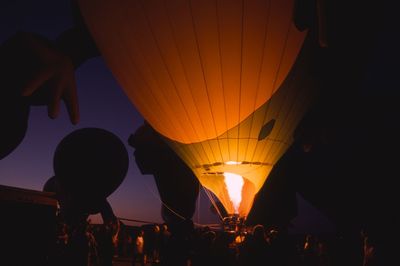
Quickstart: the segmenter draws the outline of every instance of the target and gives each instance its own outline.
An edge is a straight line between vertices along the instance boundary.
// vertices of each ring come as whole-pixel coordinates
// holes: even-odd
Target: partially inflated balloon
[[[83,128],[74,131],[63,138],[56,148],[53,161],[56,180],[62,193],[68,195],[81,205],[91,203],[102,202],[117,189],[124,179],[128,169],[128,155],[125,147],[122,141],[113,133],[103,129],[97,128]]]
[[[306,109],[310,95],[304,82],[295,82],[304,72],[299,68],[292,68],[302,46],[306,33],[297,30],[292,19],[294,0],[167,0],[104,1],[80,0],[80,7],[87,24],[105,60],[130,99],[152,127],[165,137],[171,146],[193,171],[203,185],[216,195],[229,213],[247,217],[255,195],[262,186],[273,166],[291,143],[291,134]]]

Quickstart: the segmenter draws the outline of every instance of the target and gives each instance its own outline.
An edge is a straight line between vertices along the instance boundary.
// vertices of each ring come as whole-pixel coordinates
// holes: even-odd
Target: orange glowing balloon
[[[302,46],[306,33],[298,31],[292,21],[294,0],[127,0],[123,1],[89,0],[79,0],[80,8],[87,24],[97,44],[109,67],[132,102],[153,128],[163,135],[172,147],[194,172],[202,184],[216,195],[230,214],[236,213],[243,217],[249,213],[254,197],[265,181],[273,166],[291,143],[291,134],[305,111],[309,96],[306,88],[291,85],[288,74],[294,79],[302,74],[302,70],[294,71],[292,67]]]

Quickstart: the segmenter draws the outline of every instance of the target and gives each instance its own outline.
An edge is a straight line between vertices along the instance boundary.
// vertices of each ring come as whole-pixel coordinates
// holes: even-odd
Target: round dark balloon
[[[103,200],[116,190],[123,180],[127,172],[129,162],[127,150],[122,142],[117,136],[110,132],[103,129],[95,128],[84,128],[75,131],[66,136],[59,144],[56,149],[53,162],[55,174],[64,193],[69,195],[78,201],[87,202],[95,202]]]
[[[57,185],[57,180],[55,176],[54,176],[50,178],[49,178],[44,185],[42,190],[45,192],[52,192],[57,193],[57,189],[58,189],[57,187],[58,183]]]

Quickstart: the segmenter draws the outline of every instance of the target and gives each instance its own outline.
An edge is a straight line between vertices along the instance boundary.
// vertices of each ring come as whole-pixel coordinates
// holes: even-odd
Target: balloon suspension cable
[[[134,219],[130,218],[118,217],[116,218],[120,221],[125,221],[138,223],[145,224],[158,224],[159,222],[150,221],[142,220]]]
[[[197,222],[199,225],[200,221],[200,211],[201,195],[201,184],[199,181],[198,191],[199,191],[197,203]]]
[[[223,221],[223,217],[220,210],[219,209],[210,191],[208,191],[208,189],[201,185],[201,186],[215,209],[216,210],[219,217],[221,221]]]
[[[170,207],[165,203],[162,200],[146,183],[145,181],[145,185],[146,187],[155,198],[159,200],[161,204],[174,214],[179,218],[183,220],[187,220],[187,218],[185,218],[185,217],[181,215]]]

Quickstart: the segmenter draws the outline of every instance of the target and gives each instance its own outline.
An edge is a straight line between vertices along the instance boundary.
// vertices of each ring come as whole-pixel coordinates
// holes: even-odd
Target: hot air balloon
[[[82,128],[72,132],[62,139],[58,145],[54,154],[53,164],[55,176],[50,178],[46,183],[44,187],[44,191],[51,191],[56,193],[61,206],[62,211],[72,212],[72,216],[79,216],[98,213],[109,206],[105,199],[117,189],[124,179],[127,172],[129,163],[127,151],[121,140],[113,133],[103,129],[97,128]]]
[[[150,125],[161,134],[173,149],[191,169],[202,185],[214,194],[223,205],[228,214],[245,218],[249,213],[255,196],[264,183],[274,165],[290,145],[292,141],[292,133],[310,103],[313,94],[307,78],[307,68],[302,66],[304,62],[297,60],[307,33],[296,28],[293,22],[294,0],[140,0],[130,1],[80,0],[79,5],[85,21],[109,67],[132,102]]]

